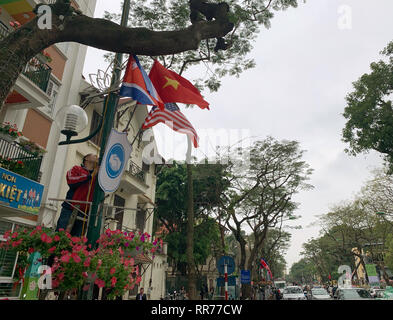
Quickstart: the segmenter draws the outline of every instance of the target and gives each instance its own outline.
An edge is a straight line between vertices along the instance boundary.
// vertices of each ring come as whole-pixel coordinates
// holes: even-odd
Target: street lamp
[[[86,113],[80,106],[75,105],[71,105],[62,108],[58,111],[55,117],[55,122],[60,129],[62,134],[66,135],[68,141],[70,141],[72,137],[76,136],[80,133],[87,127],[88,123],[88,117]]]

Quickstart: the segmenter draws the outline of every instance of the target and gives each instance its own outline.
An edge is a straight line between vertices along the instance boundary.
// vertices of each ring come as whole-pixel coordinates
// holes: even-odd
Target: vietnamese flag
[[[176,102],[188,104],[193,104],[197,105],[202,109],[206,108],[209,109],[209,103],[205,101],[199,91],[191,82],[174,72],[167,69],[163,66],[156,60],[155,61],[152,68],[149,74],[149,77],[155,88],[158,94],[164,103],[176,103]]]

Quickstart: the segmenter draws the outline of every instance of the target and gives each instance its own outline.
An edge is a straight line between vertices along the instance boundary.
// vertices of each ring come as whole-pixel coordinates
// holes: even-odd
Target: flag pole
[[[98,211],[102,212],[102,208],[98,207],[105,199],[105,193],[100,186],[96,178],[92,202],[88,227],[87,232],[87,236],[88,242],[93,248],[97,246],[97,240],[99,239],[101,231],[102,221],[99,217]],[[112,90],[111,91],[106,98],[107,109],[105,110],[106,114],[103,120],[102,137],[100,148],[99,166],[101,164],[105,151],[107,141],[113,126],[119,98],[118,94]],[[114,68],[111,83],[111,90],[117,84],[121,74],[121,69],[123,54],[117,52],[114,62]],[[124,0],[123,8],[122,11],[121,26],[127,27],[130,9],[130,0]],[[93,284],[91,283],[88,293],[82,295],[83,300],[93,300]]]

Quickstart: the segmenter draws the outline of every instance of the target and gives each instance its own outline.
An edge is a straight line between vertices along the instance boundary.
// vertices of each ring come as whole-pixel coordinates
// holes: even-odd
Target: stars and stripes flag
[[[195,130],[192,125],[183,114],[175,103],[166,103],[164,109],[161,109],[154,106],[151,110],[142,127],[142,129],[146,129],[154,126],[159,123],[164,123],[175,131],[189,135],[193,142],[195,148],[198,148],[198,144],[199,138]]]

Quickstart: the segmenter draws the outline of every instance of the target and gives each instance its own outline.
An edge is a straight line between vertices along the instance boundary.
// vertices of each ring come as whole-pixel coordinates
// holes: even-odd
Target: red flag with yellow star
[[[163,66],[156,60],[155,61],[152,68],[149,74],[149,77],[160,97],[164,103],[176,103],[176,102],[188,104],[193,104],[197,105],[203,109],[205,108],[209,109],[209,103],[205,101],[197,88],[191,84],[191,82],[174,72],[167,69]]]

